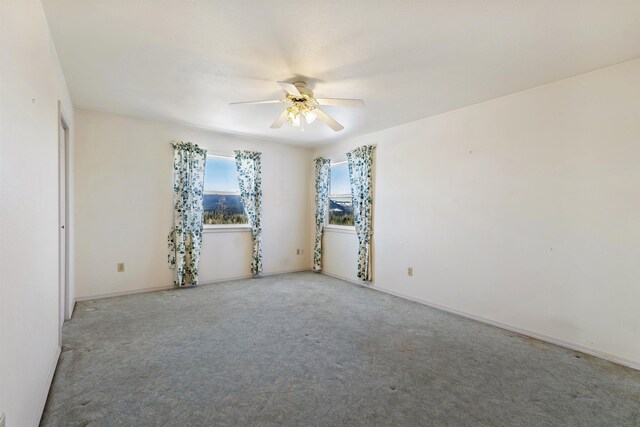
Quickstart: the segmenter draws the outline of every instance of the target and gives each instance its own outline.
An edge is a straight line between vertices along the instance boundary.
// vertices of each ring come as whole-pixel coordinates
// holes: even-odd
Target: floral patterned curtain
[[[203,226],[203,198],[204,178],[206,159],[206,151],[195,144],[180,142],[172,144],[174,151],[174,195],[173,199],[174,211],[174,225],[168,237],[168,245],[169,253],[168,260],[170,268],[176,270],[174,285],[179,287],[197,285]]]
[[[245,213],[252,228],[253,244],[253,253],[251,269],[253,275],[257,276],[261,275],[263,271],[262,258],[262,229],[261,224],[262,202],[261,177],[261,153],[252,151],[236,150],[235,157],[242,203],[243,203]]]
[[[315,191],[316,189],[315,200],[316,207],[315,216],[316,221],[315,234],[315,239],[313,259],[313,271],[321,271],[321,264],[322,250],[321,246],[323,230],[328,208],[328,198],[330,178],[330,160],[321,157],[315,158]]]
[[[350,183],[353,205],[355,227],[359,243],[357,269],[357,277],[364,281],[372,281],[371,256],[372,224],[372,159],[374,146],[366,145],[357,148],[346,154],[349,168]]]

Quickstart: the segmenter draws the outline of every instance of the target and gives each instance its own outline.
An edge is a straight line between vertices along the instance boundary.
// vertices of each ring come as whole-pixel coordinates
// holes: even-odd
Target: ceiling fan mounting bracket
[[[297,81],[293,83],[293,84],[298,90],[301,94],[306,95],[313,97],[313,92],[307,87],[307,83],[303,81]]]

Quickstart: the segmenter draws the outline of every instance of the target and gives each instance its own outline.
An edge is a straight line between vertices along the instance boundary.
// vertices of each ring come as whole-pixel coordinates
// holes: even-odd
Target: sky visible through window
[[[330,190],[330,194],[350,194],[348,163],[343,163],[331,167],[331,171],[330,184],[331,188]]]
[[[206,161],[205,180],[205,191],[226,192],[240,192],[239,187],[235,160],[230,158],[229,159],[209,156]]]

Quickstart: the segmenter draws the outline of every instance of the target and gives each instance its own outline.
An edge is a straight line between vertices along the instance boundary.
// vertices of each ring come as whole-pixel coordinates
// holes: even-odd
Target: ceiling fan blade
[[[228,104],[231,105],[242,105],[261,104],[272,104],[284,102],[281,100],[265,100],[263,101],[257,101],[239,102],[235,102]]]
[[[329,126],[332,129],[337,132],[343,130],[344,128],[342,125],[318,108],[317,107],[314,111],[319,119]]]
[[[286,92],[292,95],[299,96],[301,95],[296,86],[290,83],[284,82],[277,82]]]
[[[315,98],[319,105],[336,106],[341,106],[361,108],[365,106],[364,102],[360,99],[353,99],[331,98]]]
[[[274,129],[282,127],[282,126],[287,119],[287,110],[285,109],[276,119],[270,127]]]

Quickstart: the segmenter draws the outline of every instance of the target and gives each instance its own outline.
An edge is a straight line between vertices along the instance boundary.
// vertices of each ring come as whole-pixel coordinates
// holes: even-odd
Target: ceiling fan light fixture
[[[304,111],[303,114],[308,125],[314,122],[317,117],[316,113],[311,110],[306,110],[308,111]]]
[[[298,108],[294,106],[290,106],[292,107],[287,108],[287,113],[286,115],[287,119],[291,125],[295,127],[300,126],[300,112]]]

